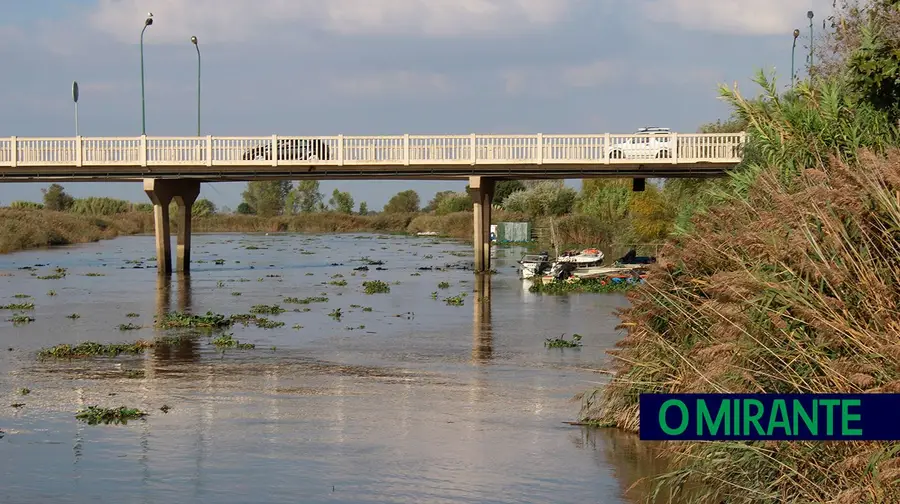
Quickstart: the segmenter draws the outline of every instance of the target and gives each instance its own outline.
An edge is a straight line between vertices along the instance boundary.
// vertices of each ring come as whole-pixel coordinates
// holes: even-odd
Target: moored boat
[[[552,265],[547,252],[543,252],[539,254],[526,254],[518,262],[520,265],[520,273],[523,279],[527,279],[543,275],[548,271],[549,271]]]

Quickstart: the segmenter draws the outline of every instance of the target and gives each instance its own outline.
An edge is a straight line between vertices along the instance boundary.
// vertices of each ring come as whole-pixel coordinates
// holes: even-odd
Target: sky
[[[789,85],[793,28],[801,29],[795,65],[802,72],[808,54],[810,9],[818,32],[831,11],[832,0],[47,0],[4,1],[0,31],[0,136],[75,136],[72,80],[79,81],[79,134],[86,136],[140,136],[141,122],[139,38],[148,11],[155,20],[143,36],[148,136],[187,136],[196,134],[198,57],[189,37],[197,35],[202,56],[202,135],[309,135],[630,133],[642,126],[667,126],[678,132],[695,132],[702,123],[728,118],[729,110],[718,98],[718,85],[738,86],[745,95],[756,96],[760,90],[749,80],[758,68],[777,73],[781,85]],[[398,191],[414,188],[425,203],[439,190],[463,190],[466,181],[322,181],[322,192],[329,195],[336,186],[376,210]],[[65,189],[74,196],[109,196],[140,202],[148,201],[140,183],[71,183]],[[220,206],[237,207],[245,182],[204,184],[200,194]],[[42,184],[0,183],[0,205],[21,199],[40,201]]]

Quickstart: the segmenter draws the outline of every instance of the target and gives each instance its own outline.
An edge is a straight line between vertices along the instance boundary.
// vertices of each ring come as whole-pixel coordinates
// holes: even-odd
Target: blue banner
[[[900,394],[641,394],[639,398],[640,416],[640,440],[704,440],[715,441],[764,440],[799,441],[803,440],[890,441],[900,440]]]

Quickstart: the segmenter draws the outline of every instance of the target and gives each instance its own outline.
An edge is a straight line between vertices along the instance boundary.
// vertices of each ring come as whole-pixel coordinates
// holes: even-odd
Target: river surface
[[[0,304],[34,302],[34,310],[0,312],[0,503],[177,502],[258,503],[278,502],[335,503],[515,502],[543,503],[634,502],[624,489],[652,469],[633,437],[565,425],[576,418],[580,405],[572,397],[606,378],[593,370],[605,362],[604,352],[620,337],[614,310],[627,304],[621,295],[543,296],[526,292],[514,269],[521,249],[498,249],[494,275],[480,281],[463,267],[471,265],[471,246],[428,238],[351,234],[343,235],[194,235],[192,276],[160,281],[154,268],[152,237],[130,237],[73,247],[0,256]],[[147,341],[172,333],[154,328],[154,317],[167,311],[246,313],[256,304],[277,304],[289,311],[268,317],[286,324],[270,329],[238,325],[226,330],[242,343],[256,344],[253,350],[219,350],[203,335],[148,350],[144,355],[59,361],[37,359],[37,349],[62,343]],[[138,407],[149,415],[122,425],[88,425],[75,419],[75,412],[89,405]],[[546,349],[545,338],[582,334],[583,348]],[[390,283],[390,294],[364,294],[360,285],[369,279]],[[321,296],[328,301],[292,305],[283,299]],[[21,311],[35,320],[18,326],[7,319]],[[66,268],[64,277],[43,279],[57,268]],[[461,307],[444,300],[463,294]],[[131,323],[142,328],[121,331],[118,325]]]

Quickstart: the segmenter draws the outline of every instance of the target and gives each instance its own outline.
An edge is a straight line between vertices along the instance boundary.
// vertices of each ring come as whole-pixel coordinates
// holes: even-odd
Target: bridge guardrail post
[[[604,152],[603,154],[604,164],[610,164],[611,139],[611,133],[605,133],[604,135],[603,148]]]
[[[206,166],[209,167],[213,166],[213,150],[212,146],[213,142],[213,138],[212,135],[207,135],[206,140]]]
[[[542,165],[543,161],[544,153],[544,149],[543,134],[538,132],[537,137],[537,143],[536,150],[537,148],[536,157],[536,165]]]
[[[277,134],[273,134],[271,141],[271,155],[272,167],[278,167],[278,155]]]
[[[678,134],[673,132],[671,136],[672,148],[670,154],[671,164],[678,164],[678,155],[679,147],[678,138]]]
[[[470,136],[470,163],[474,166],[477,162],[477,135],[473,133]]]
[[[17,167],[18,160],[18,156],[17,137],[14,135],[10,137],[10,151],[11,167]]]
[[[403,141],[403,156],[404,166],[410,166],[410,134],[404,134]]]
[[[338,155],[337,159],[339,167],[344,165],[344,134],[339,134],[337,140],[337,145]]]
[[[139,157],[140,163],[142,167],[148,167],[148,150],[147,135],[141,135],[140,140],[140,148]]]
[[[75,163],[76,167],[83,167],[83,137],[79,135],[75,139]]]

